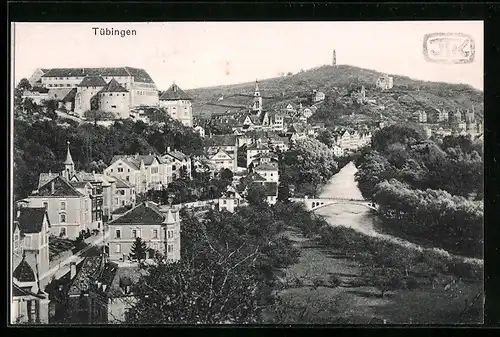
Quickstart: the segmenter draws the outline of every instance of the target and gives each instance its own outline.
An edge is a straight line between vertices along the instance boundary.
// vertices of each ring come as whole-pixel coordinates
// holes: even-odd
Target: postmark
[[[460,33],[433,33],[424,35],[423,44],[423,54],[426,61],[436,63],[459,64],[466,64],[474,62],[475,56],[475,41],[471,35]]]

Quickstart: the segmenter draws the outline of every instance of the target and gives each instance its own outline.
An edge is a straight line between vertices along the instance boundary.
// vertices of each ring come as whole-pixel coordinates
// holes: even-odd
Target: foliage
[[[134,290],[138,300],[131,311],[131,322],[136,324],[147,323],[197,323],[206,324],[229,323],[254,323],[259,321],[261,311],[271,300],[270,286],[274,278],[273,270],[284,267],[297,261],[298,252],[281,234],[284,229],[284,224],[274,210],[265,205],[241,207],[234,213],[211,211],[201,219],[182,210],[183,231],[181,232],[182,248],[182,261],[169,263],[159,260],[158,264],[146,267],[147,276],[143,277]]]
[[[84,117],[89,120],[93,120],[96,126],[98,121],[105,120],[113,119],[115,117],[113,113],[105,111],[99,110],[88,110],[84,112]]]
[[[130,257],[133,259],[137,260],[139,263],[146,258],[147,250],[147,244],[139,237],[137,237],[133,243],[130,249]]]
[[[266,202],[266,189],[263,185],[259,184],[250,184],[247,190],[247,194],[246,198],[249,204],[255,206],[260,205]]]

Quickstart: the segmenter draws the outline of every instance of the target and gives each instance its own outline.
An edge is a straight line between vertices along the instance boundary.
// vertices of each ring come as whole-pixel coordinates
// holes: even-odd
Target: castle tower
[[[333,49],[333,54],[332,65],[335,66],[336,66],[336,51],[337,50]]]
[[[257,113],[259,116],[262,112],[262,98],[260,94],[258,83],[258,82],[256,79],[255,86],[254,95],[253,99],[252,110],[253,113]]]
[[[69,148],[70,143],[68,140],[67,145],[67,153],[66,160],[63,162],[64,166],[64,170],[62,174],[63,177],[69,180],[73,175],[75,171],[74,163],[70,152],[70,146]]]

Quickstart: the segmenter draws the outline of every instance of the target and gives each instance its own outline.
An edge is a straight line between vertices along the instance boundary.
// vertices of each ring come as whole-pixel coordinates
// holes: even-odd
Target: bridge
[[[310,198],[306,196],[305,198],[290,198],[291,201],[296,202],[300,202],[304,203],[308,211],[313,211],[326,206],[338,204],[349,204],[363,206],[369,208],[373,210],[378,210],[377,206],[371,202],[367,201],[363,199],[349,198]]]

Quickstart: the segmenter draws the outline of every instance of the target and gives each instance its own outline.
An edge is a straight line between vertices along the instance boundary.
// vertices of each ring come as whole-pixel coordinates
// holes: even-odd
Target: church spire
[[[258,81],[256,78],[255,85],[254,96],[260,96],[259,85],[258,86]]]
[[[74,172],[74,164],[70,151],[70,143],[71,142],[67,141],[67,154],[66,159],[63,164],[65,168],[63,174],[64,177],[69,180],[72,175]]]

